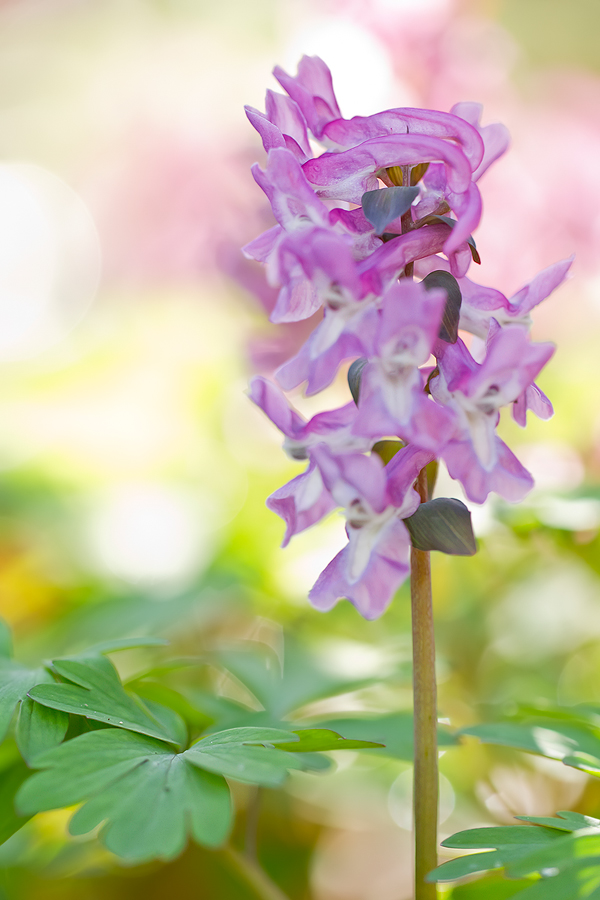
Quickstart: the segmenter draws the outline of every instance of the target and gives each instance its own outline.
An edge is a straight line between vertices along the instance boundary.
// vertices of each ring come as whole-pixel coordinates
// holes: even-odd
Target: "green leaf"
[[[579,751],[575,751],[570,755],[566,755],[563,759],[564,764],[582,771],[594,776],[600,776],[600,759],[595,755],[586,753]]]
[[[32,669],[5,657],[0,657],[0,742],[6,735],[16,707],[24,700],[30,690],[36,685],[47,682],[53,682],[53,678],[45,668],[41,667]]]
[[[266,746],[254,746],[258,744],[272,744],[280,742],[299,742],[293,732],[270,728],[241,727],[211,734],[191,746],[186,752],[187,758],[196,765],[239,781],[273,787],[281,785],[287,776],[289,769],[302,769],[307,768],[306,760],[289,752]]]
[[[176,712],[185,721],[199,730],[203,730],[214,721],[213,717],[188,700],[183,694],[157,681],[142,679],[127,682],[127,688],[142,698],[147,706],[153,702]]]
[[[438,498],[421,504],[413,515],[403,520],[411,536],[412,545],[417,549],[426,551],[437,550],[452,555],[470,556],[476,554],[477,548],[471,522],[471,515],[464,503],[454,498]]]
[[[42,705],[133,731],[180,745],[185,727],[174,711],[168,711],[159,717],[156,713],[157,707],[153,707],[155,714],[148,710],[139,699],[125,691],[113,665],[105,656],[89,657],[85,662],[75,659],[53,660],[53,667],[59,675],[73,683],[40,685],[29,691],[29,696]]]
[[[228,730],[209,735],[182,753],[174,753],[161,742],[141,734],[112,728],[85,733],[36,757],[33,764],[39,770],[19,790],[17,799],[18,813],[25,815],[84,802],[73,818],[70,826],[71,834],[85,834],[104,822],[101,838],[109,850],[124,858],[139,861],[156,857],[170,859],[183,849],[189,832],[199,843],[215,847],[225,840],[231,824],[231,801],[223,774],[237,781],[277,787],[291,770],[321,767],[320,762],[313,766],[306,757],[315,755],[280,750],[271,745],[279,743],[302,745],[294,732],[270,728],[247,727]]]
[[[559,811],[556,817],[546,817],[518,816],[514,817],[519,820],[528,822],[532,824],[542,825],[566,832],[571,832],[592,826],[600,826],[600,820],[574,812],[568,811]]]
[[[169,641],[162,638],[148,636],[144,637],[120,638],[101,642],[88,648],[80,654],[71,658],[82,658],[86,659],[91,656],[102,655],[118,651],[148,647],[160,647],[168,645]]]
[[[382,234],[388,224],[402,215],[409,210],[414,200],[419,194],[419,187],[394,186],[366,192],[362,195],[361,204],[365,216],[373,226],[376,234]]]
[[[413,717],[411,713],[395,713],[384,716],[349,717],[330,719],[317,722],[316,726],[333,730],[348,739],[368,740],[385,745],[380,749],[373,749],[372,752],[381,755],[388,756],[407,761],[413,761]],[[441,747],[455,745],[457,741],[453,734],[449,733],[445,726],[438,726],[438,743]]]
[[[545,848],[550,844],[560,842],[562,833],[554,828],[550,829],[533,826],[506,826],[502,827],[478,828],[460,832],[442,842],[443,847],[462,849],[482,849],[486,851],[454,859],[444,863],[428,875],[426,880],[434,882],[446,882],[469,875],[494,869],[507,867],[526,857],[540,846]],[[536,870],[530,868],[524,875]]]
[[[525,876],[535,872],[543,872],[547,870],[560,870],[566,868],[584,859],[595,860],[600,872],[600,830],[596,828],[589,828],[563,836],[550,847],[546,846],[539,846],[531,848],[528,854],[510,862],[507,869],[508,874],[515,877]]]
[[[30,775],[30,771],[24,761],[17,757],[10,760],[8,764],[0,772],[0,845],[4,842],[21,828],[32,817],[27,814],[21,815],[15,811],[15,795],[23,783]]]
[[[17,745],[21,754],[29,764],[41,753],[59,744],[66,734],[69,723],[69,717],[67,713],[40,705],[26,696],[21,703],[15,734]]]
[[[299,741],[295,743],[282,743],[278,744],[279,749],[294,752],[305,752],[320,751],[382,748],[383,744],[376,742],[361,740],[346,739],[336,732],[328,729],[307,729],[294,732],[299,737]]]
[[[315,656],[307,652],[290,638],[286,636],[283,670],[276,654],[266,645],[255,642],[247,642],[237,647],[220,651],[216,659],[233,675],[249,689],[273,720],[280,720],[286,715],[311,702],[359,688],[373,682],[373,678],[362,678],[358,679],[339,676],[327,670]]]
[[[539,719],[529,723],[513,722],[483,724],[461,729],[460,734],[475,736],[483,743],[510,747],[543,756],[547,758],[561,760],[572,755],[576,752],[582,752],[600,759],[600,740],[591,729],[587,729],[582,725],[572,725],[556,719]]]
[[[219,846],[226,838],[231,826],[231,801],[226,781],[218,775],[201,770],[187,754],[174,754],[160,742],[142,735],[117,729],[105,729],[84,734],[36,758],[35,765],[45,771],[35,773],[21,788],[17,797],[18,810],[24,815],[85,802],[70,822],[71,834],[84,834],[104,822],[100,837],[107,848],[119,856],[137,862],[154,858],[171,859],[183,850],[189,834],[198,842],[207,846]]]
[[[558,813],[557,818],[531,818],[537,825],[482,828],[461,832],[442,842],[442,846],[463,849],[489,849],[485,852],[457,858],[443,864],[427,876],[428,881],[451,881],[465,876],[495,869],[505,869],[508,878],[527,878],[522,889],[515,893],[523,900],[571,900],[575,898],[600,898],[600,822],[579,814],[566,811]],[[472,894],[466,891],[463,896],[484,897],[486,893],[478,893],[476,881]],[[540,876],[538,880],[530,881],[533,876]]]
[[[521,896],[521,892],[527,889],[527,883],[506,879],[502,872],[495,872],[474,881],[453,887],[451,896],[453,900],[508,900],[516,895]]]

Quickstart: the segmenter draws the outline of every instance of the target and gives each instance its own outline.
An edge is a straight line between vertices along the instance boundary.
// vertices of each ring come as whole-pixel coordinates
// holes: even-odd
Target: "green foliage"
[[[111,728],[85,733],[35,758],[34,766],[41,770],[28,779],[18,792],[17,805],[20,814],[27,816],[46,810],[84,803],[71,820],[70,829],[72,835],[86,834],[103,823],[102,838],[108,849],[123,858],[138,861],[156,857],[168,859],[182,851],[189,834],[205,846],[218,846],[225,840],[231,827],[232,807],[225,776],[237,781],[269,787],[279,787],[291,769],[319,769],[321,764],[306,751],[343,748],[346,744],[343,738],[329,731],[312,730],[300,735],[278,729],[244,727],[211,734],[180,753],[174,753],[161,742],[141,734]],[[348,747],[362,746],[360,742],[348,741]]]
[[[189,832],[199,842],[213,847],[225,840],[231,826],[231,802],[227,785],[223,777],[201,769],[189,755],[175,754],[158,741],[141,735],[111,728],[84,734],[39,757],[35,764],[45,770],[34,775],[22,786],[17,798],[18,809],[25,815],[86,801],[71,820],[70,831],[75,835],[88,833],[103,822],[102,840],[110,850],[126,859],[139,861],[156,857],[167,859],[176,855],[184,848]]]
[[[515,892],[521,900],[563,900],[567,898],[600,898],[600,819],[570,811],[561,811],[554,817],[516,816],[530,825],[475,829],[458,833],[443,842],[443,846],[454,849],[486,851],[457,858],[443,864],[430,875],[431,881],[451,881],[470,875],[502,868],[510,879],[529,879]],[[600,775],[600,755],[599,710],[594,706],[587,705],[570,709],[561,707],[550,709],[523,708],[519,717],[510,721],[472,726],[461,730],[461,734],[478,737],[483,743],[509,747],[557,760],[595,775]],[[465,897],[487,897],[487,879],[472,885],[471,893],[465,892]],[[498,882],[499,897],[515,894],[502,894],[504,882]]]
[[[155,714],[145,707],[139,699],[125,691],[112,663],[102,655],[88,657],[84,662],[76,659],[54,660],[53,667],[56,673],[70,683],[39,685],[30,689],[29,696],[38,703],[51,708],[78,715],[107,724],[121,727],[179,745],[185,741],[185,726],[176,714],[170,711],[166,714],[167,722],[154,705]]]
[[[16,742],[20,752],[26,762],[31,763],[40,754],[61,742],[66,734],[69,723],[69,717],[65,712],[40,705],[27,696],[21,702],[15,733]]]
[[[274,721],[278,721],[310,703],[363,687],[373,682],[373,678],[344,678],[326,669],[315,656],[309,653],[290,638],[286,640],[283,666],[276,654],[265,645],[251,642],[220,651],[214,659],[247,687]]]
[[[16,811],[14,801],[17,792],[29,774],[29,770],[24,761],[20,759],[14,748],[4,743],[2,757],[0,761],[0,844],[5,842],[29,820],[30,815],[22,815]]]
[[[8,729],[15,707],[20,707],[14,733],[19,752],[35,773],[13,752],[8,758],[0,791],[1,837],[5,841],[36,813],[82,803],[70,822],[70,834],[82,836],[100,827],[101,840],[109,850],[126,860],[139,862],[156,858],[171,859],[182,851],[190,837],[206,847],[221,846],[232,829],[233,805],[226,779],[275,789],[281,786],[291,770],[322,771],[332,763],[318,751],[382,748],[381,742],[346,739],[331,729],[272,727],[288,712],[309,702],[366,682],[334,677],[297,646],[288,647],[284,671],[273,653],[262,644],[226,651],[209,659],[243,682],[265,709],[262,713],[212,693],[197,694],[198,703],[154,678],[182,668],[198,671],[206,665],[204,660],[185,660],[152,667],[131,682],[144,697],[123,686],[116,669],[104,653],[132,648],[162,646],[161,639],[123,639],[107,641],[75,657],[56,659],[49,666],[30,670],[4,655],[0,660],[6,679],[2,692],[4,729]],[[203,733],[190,744],[187,734],[195,729]],[[71,740],[62,744],[72,716]],[[231,724],[224,729],[216,723],[225,719]],[[1,643],[8,654],[10,641]]]
[[[29,668],[15,661],[10,657],[11,647],[10,635],[5,625],[1,622],[0,642],[0,741],[6,736],[15,711],[18,710],[16,737],[21,753],[27,761],[37,753],[59,742],[67,731],[68,719],[63,715],[52,712],[46,715],[37,711],[27,695],[34,686],[54,681],[46,667]]]
[[[413,736],[413,717],[411,713],[394,713],[382,716],[346,717],[323,720],[318,723],[321,727],[333,729],[349,738],[358,737],[378,742],[382,745],[382,749],[371,752],[410,762],[413,760],[414,747]],[[457,744],[457,738],[444,725],[438,725],[438,745],[443,748]]]
[[[446,882],[472,874],[503,868],[509,878],[529,878],[518,893],[520,900],[559,900],[600,897],[600,820],[570,812],[559,812],[557,818],[528,818],[534,825],[481,828],[461,832],[442,842],[443,847],[484,851],[451,860],[441,865],[428,876],[429,881]],[[487,896],[485,882],[481,881],[481,894],[474,888],[471,896]]]
[[[548,711],[540,710],[537,716],[529,716],[523,721],[512,721],[471,726],[461,730],[461,734],[478,737],[483,743],[510,747],[543,756],[547,758],[562,760],[576,752],[600,756],[600,737],[589,718],[574,711],[570,715],[567,710],[561,711],[562,715],[551,717]]]

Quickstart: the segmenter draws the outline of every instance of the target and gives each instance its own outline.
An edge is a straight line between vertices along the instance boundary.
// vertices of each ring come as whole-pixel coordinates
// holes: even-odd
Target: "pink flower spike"
[[[260,136],[266,152],[276,147],[286,147],[286,143],[283,135],[280,129],[272,123],[268,116],[251,106],[245,106],[244,109],[248,119]],[[305,162],[306,157],[300,161]]]
[[[347,304],[351,304],[364,293],[352,251],[352,238],[348,235],[342,235],[332,230],[315,227],[294,232],[282,238],[269,263],[268,273],[271,283],[282,284],[282,289],[271,317],[272,322],[284,322],[297,321],[310,317],[321,305],[336,310]]]
[[[303,56],[298,66],[298,71],[295,77],[289,75],[279,66],[275,67],[273,74],[282,87],[297,104],[304,116],[312,133],[317,139],[321,138],[324,128],[330,121],[342,117],[334,92],[331,73],[326,64],[317,56],[310,57]]]
[[[554,352],[554,346],[550,344],[534,344],[530,342],[525,331],[517,325],[502,329],[496,324],[494,332],[488,343],[486,356],[482,364],[475,363],[460,338],[455,345],[444,345],[438,358],[440,376],[430,381],[430,390],[438,401],[452,408],[456,414],[456,428],[442,454],[452,477],[458,477],[471,500],[481,503],[492,489],[509,500],[519,500],[530,487],[530,477],[495,433],[501,407],[513,402],[525,391]]]

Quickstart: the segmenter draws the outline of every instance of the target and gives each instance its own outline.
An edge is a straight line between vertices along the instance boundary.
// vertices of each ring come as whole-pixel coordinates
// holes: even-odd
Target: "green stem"
[[[430,563],[430,553],[411,548],[411,594],[413,657],[414,733],[414,777],[413,788],[415,863],[415,900],[436,900],[436,886],[424,881],[426,874],[437,866],[438,759],[437,744],[437,706],[435,668],[435,652]],[[426,469],[419,474],[416,486],[422,502],[427,502],[428,496]]]
[[[222,852],[231,866],[239,877],[252,889],[256,896],[262,900],[289,900],[288,897],[257,863],[232,847],[228,846],[224,848]]]
[[[251,861],[257,864],[258,825],[261,797],[261,788],[257,786],[249,788],[251,792],[247,806],[246,813],[246,823],[244,855]]]

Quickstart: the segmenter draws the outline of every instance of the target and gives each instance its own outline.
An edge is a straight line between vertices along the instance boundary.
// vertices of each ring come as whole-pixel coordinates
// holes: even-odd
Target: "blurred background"
[[[114,637],[149,634],[169,638],[168,655],[200,654],[239,641],[259,641],[277,650],[290,631],[336,675],[369,678],[369,686],[331,701],[325,712],[410,710],[410,621],[405,587],[383,619],[367,624],[344,602],[324,616],[309,608],[305,593],[345,540],[342,520],[335,515],[281,551],[282,523],[264,507],[265,496],[301,470],[281,453],[279,435],[243,394],[252,372],[270,373],[291,348],[298,332],[267,323],[268,293],[238,248],[271,224],[268,211],[248,169],[264,152],[241,109],[246,102],[261,109],[275,63],[293,72],[302,53],[320,54],[330,66],[343,115],[368,114],[390,106],[423,106],[447,110],[460,99],[484,103],[484,122],[503,121],[512,133],[512,150],[483,177],[484,217],[476,236],[483,266],[471,276],[511,294],[549,263],[576,253],[572,279],[535,312],[534,337],[558,343],[558,352],[539,383],[555,403],[556,417],[546,424],[532,418],[524,432],[506,420],[503,435],[534,474],[538,486],[519,508],[494,501],[472,511],[482,550],[472,560],[435,555],[434,568],[441,715],[457,728],[521,703],[600,703],[600,352],[600,57],[597,50],[600,5],[594,0],[232,0],[3,0],[0,4],[0,614],[14,630],[18,658],[35,661]],[[410,771],[405,763],[348,753],[331,776],[294,776],[285,793],[268,793],[259,831],[265,864],[297,900],[402,900],[410,897]],[[11,900],[187,897],[204,898],[252,897],[217,856],[193,847],[172,864],[126,867],[92,841],[70,840],[63,812],[40,815],[0,849],[0,896]],[[442,832],[565,808],[600,814],[600,791],[582,775],[559,764],[470,744],[446,750],[442,759]],[[161,657],[157,650],[122,653],[115,661],[126,677]],[[347,401],[343,375],[319,402],[294,399],[305,412]],[[442,475],[440,492],[462,497],[460,488]],[[214,677],[212,689],[238,696]]]

